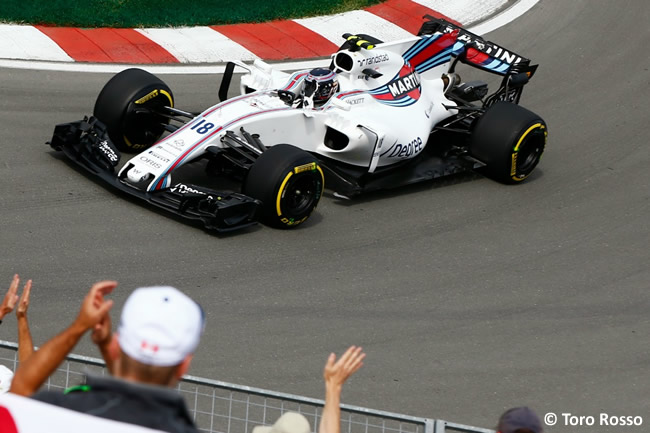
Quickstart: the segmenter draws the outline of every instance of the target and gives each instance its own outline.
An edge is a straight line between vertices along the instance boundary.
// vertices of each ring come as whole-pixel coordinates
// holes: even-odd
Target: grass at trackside
[[[382,2],[383,0],[200,0],[6,0],[0,0],[0,22],[27,24],[39,24],[93,28],[94,27],[158,27],[227,24],[246,22],[261,22],[276,19],[298,18],[335,13],[358,9]]]

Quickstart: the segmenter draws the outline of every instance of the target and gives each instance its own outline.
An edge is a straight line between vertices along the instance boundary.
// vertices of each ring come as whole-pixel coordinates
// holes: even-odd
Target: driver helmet
[[[322,105],[328,101],[338,90],[339,85],[335,73],[329,69],[325,68],[316,68],[311,70],[305,78],[303,91],[305,97],[313,97],[313,101],[316,106]]]

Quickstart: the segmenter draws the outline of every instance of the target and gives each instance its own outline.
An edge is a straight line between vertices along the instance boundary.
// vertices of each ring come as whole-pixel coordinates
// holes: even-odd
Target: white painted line
[[[0,58],[17,59],[44,60],[64,62],[73,62],[74,60],[70,57],[51,39],[34,27],[30,26],[4,24],[0,24]]]
[[[161,46],[183,63],[206,63],[213,62],[217,59],[229,59],[252,60],[257,57],[250,51],[209,27],[185,27],[172,29],[138,29],[139,32]]]
[[[294,20],[297,23],[307,28],[329,40],[337,46],[339,46],[345,41],[342,36],[345,33],[363,33],[372,35],[384,41],[390,41],[408,38],[413,36],[412,34],[398,26],[378,16],[365,11],[354,11],[346,13]]]
[[[451,1],[447,0],[411,0],[414,2],[422,5],[436,11],[461,23],[465,26],[467,26],[480,21],[494,13],[508,3],[508,0],[455,0]]]
[[[515,20],[534,7],[540,0],[520,0],[509,8],[487,21],[479,24],[475,27],[471,27],[467,30],[479,35],[483,35],[503,26]]]

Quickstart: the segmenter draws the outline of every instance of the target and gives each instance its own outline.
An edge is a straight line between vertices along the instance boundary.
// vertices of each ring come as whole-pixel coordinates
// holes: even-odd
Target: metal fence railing
[[[313,432],[317,431],[324,401],[291,394],[282,393],[192,376],[184,376],[177,389],[185,399],[199,429],[207,433],[249,433],[255,425],[272,425],[280,415],[287,411],[295,411],[304,415],[310,422]],[[435,419],[417,417],[347,405],[341,405],[341,433],[494,433],[493,430],[463,425]],[[43,386],[48,389],[63,389],[83,383],[86,374],[101,375],[107,374],[101,359],[71,354],[67,358]],[[0,363],[14,370],[18,367],[17,344],[0,340]]]

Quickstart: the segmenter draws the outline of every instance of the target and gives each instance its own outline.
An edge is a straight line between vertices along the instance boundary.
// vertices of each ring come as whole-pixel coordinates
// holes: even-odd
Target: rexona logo
[[[420,79],[418,75],[414,72],[402,77],[399,77],[393,81],[388,84],[388,88],[393,98],[397,99],[405,95],[414,90],[418,90],[420,85]]]
[[[186,194],[190,194],[207,195],[207,193],[203,191],[199,190],[188,185],[181,183],[179,183],[170,188],[170,192],[174,192],[185,195]]]

